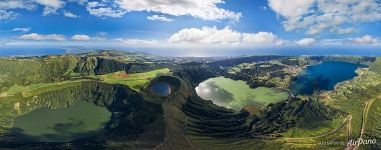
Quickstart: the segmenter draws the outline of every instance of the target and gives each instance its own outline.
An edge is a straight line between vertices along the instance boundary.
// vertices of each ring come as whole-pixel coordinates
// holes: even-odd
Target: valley
[[[360,138],[380,139],[380,127],[376,122],[381,120],[379,110],[379,99],[381,88],[380,58],[372,57],[342,56],[258,56],[205,58],[177,57],[166,57],[120,51],[96,51],[87,53],[29,57],[9,57],[0,59],[0,148],[21,149],[31,148],[72,149],[92,148],[97,149],[267,149],[345,149],[349,140]],[[40,120],[39,116],[49,119],[41,129],[33,128],[31,120]],[[43,134],[43,140],[30,140],[19,133],[34,135]],[[70,124],[70,130],[62,132],[60,139],[50,134],[63,128],[68,129],[64,124]],[[380,148],[379,144],[373,145],[361,145],[357,148]],[[46,112],[53,116],[55,111],[61,112],[57,116],[43,117]],[[72,110],[76,117],[65,110]],[[336,144],[326,144],[330,141],[336,141]],[[92,134],[81,134],[86,131]]]

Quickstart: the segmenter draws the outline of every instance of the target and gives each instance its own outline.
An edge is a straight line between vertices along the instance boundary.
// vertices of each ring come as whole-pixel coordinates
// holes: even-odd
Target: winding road
[[[348,142],[349,140],[353,140],[352,137],[352,116],[350,115],[348,115],[343,122],[339,127],[335,129],[330,132],[320,135],[307,137],[289,138],[279,137],[272,135],[254,135],[251,137],[258,138],[276,139],[279,140],[300,140],[311,139],[322,138],[336,133],[341,129],[346,126],[347,128],[347,132]],[[372,99],[372,100],[367,101],[363,110],[362,120],[360,134],[358,138],[354,140],[361,139],[359,138],[363,139],[365,132],[367,120],[369,112],[370,109],[373,103],[376,99]],[[358,150],[358,149],[360,145],[356,145],[352,146],[350,145],[346,145],[348,146],[344,149],[347,150]],[[381,96],[377,97],[380,98],[381,98]]]
[[[350,127],[352,119],[352,116],[350,115],[348,115],[344,120],[342,124],[338,127],[335,129],[327,133],[320,135],[313,136],[307,137],[306,137],[288,138],[275,136],[273,135],[254,135],[251,137],[258,138],[276,139],[283,140],[298,140],[311,139],[322,138],[336,133],[346,125],[350,125],[348,127],[348,135],[352,133],[351,127]]]
[[[374,99],[367,101],[365,104],[364,111],[363,109],[362,121],[360,135],[358,139],[363,139],[363,138],[365,131],[366,124],[369,112],[369,110],[371,106],[376,99]],[[349,145],[344,149],[347,150],[356,150],[358,149],[360,145],[351,146]],[[377,98],[380,98],[381,96],[379,97]]]

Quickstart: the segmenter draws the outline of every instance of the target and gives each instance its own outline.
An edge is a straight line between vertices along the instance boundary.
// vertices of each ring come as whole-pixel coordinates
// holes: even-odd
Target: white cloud
[[[244,33],[242,34],[243,42],[247,43],[258,44],[272,44],[281,45],[285,43],[287,41],[279,39],[277,36],[270,32],[259,32],[257,33]]]
[[[67,2],[72,2],[76,3],[80,5],[84,5],[87,1],[88,3],[88,0],[67,0]]]
[[[101,32],[102,33],[97,33],[97,35],[93,37],[87,35],[81,34],[73,35],[70,39],[74,41],[102,41],[106,40],[106,36],[105,33]]]
[[[101,0],[97,1],[79,0],[0,0],[0,19],[9,19],[14,18],[18,14],[13,10],[17,9],[36,10],[37,6],[43,6],[43,15],[55,14],[67,4],[65,3],[70,3],[74,2],[85,7],[89,14],[101,17],[121,17],[128,12],[143,12],[141,11],[157,13],[164,15],[177,16],[190,16],[203,19],[204,20],[230,20],[237,21],[242,17],[241,13],[228,10],[221,7],[225,2],[224,0],[133,0]],[[151,20],[172,21],[170,18],[158,15],[149,17]],[[63,16],[75,18],[77,15],[70,12],[64,12]]]
[[[126,44],[134,45],[139,44],[156,44],[160,42],[158,40],[150,39],[128,39],[118,38],[113,40],[119,42]]]
[[[364,35],[364,36],[352,39],[350,42],[351,44],[358,45],[369,45],[376,44],[378,43],[378,39],[373,37],[369,35]]]
[[[18,14],[12,11],[0,10],[0,20],[7,20],[15,18],[17,15]]]
[[[314,1],[315,0],[268,0],[269,4],[269,7],[273,9],[274,11],[280,15],[290,19],[296,18],[309,12],[309,8]]]
[[[344,28],[346,29],[340,28],[334,28],[329,31],[339,34],[348,34],[355,33],[357,30],[354,28]]]
[[[1,0],[0,3],[0,19],[12,19],[16,17],[18,14],[13,10],[19,9],[23,9],[31,11],[34,10],[40,5],[44,7],[43,14],[44,16],[47,15],[55,13],[60,9],[64,7],[65,3],[63,0]]]
[[[191,16],[199,18],[206,20],[220,20],[227,19],[237,21],[242,17],[241,13],[239,13],[224,9],[218,6],[226,2],[223,0],[165,0],[133,0],[135,1],[129,0],[116,0],[116,3],[123,9],[128,12],[135,11],[140,11],[155,12],[168,15],[177,16]]]
[[[268,0],[270,8],[279,15],[283,17],[284,21],[283,24],[286,31],[291,31],[301,29],[305,29],[307,34],[318,34],[326,30],[337,33],[337,30],[333,30],[336,28],[339,28],[347,24],[354,24],[358,23],[380,21],[381,19],[381,5],[379,0]],[[340,30],[339,33],[348,33],[353,32],[353,30]]]
[[[151,15],[153,16],[148,16],[147,19],[149,20],[156,21],[171,22],[175,20],[173,19],[167,18],[166,16],[160,15],[162,16],[156,15]]]
[[[313,38],[306,38],[302,39],[294,42],[297,44],[303,46],[308,46],[313,45],[317,43],[317,40]]]
[[[43,35],[35,33],[30,33],[32,34],[25,34],[20,36],[19,39],[24,40],[29,40],[42,41],[46,40],[57,41],[61,41],[65,40],[65,36],[59,34],[55,34]]]
[[[91,40],[91,37],[87,35],[75,35],[71,37],[71,40],[78,41],[87,41]]]
[[[100,17],[121,17],[127,12],[118,8],[120,7],[115,6],[115,4],[106,1],[98,2],[94,1],[92,2],[88,2],[86,5],[86,10],[92,15],[94,15]]]
[[[222,0],[180,0],[176,1],[172,0],[162,0],[158,1],[146,0],[137,0],[133,1],[129,0],[117,0],[113,1],[105,0],[100,1],[82,1],[81,4],[85,5],[88,12],[93,15],[101,17],[122,17],[125,13],[134,11],[139,12],[143,11],[150,12],[160,13],[161,14],[175,16],[190,16],[200,18],[206,20],[220,20],[227,19],[237,21],[241,18],[242,14],[221,8],[218,5],[226,3]],[[167,21],[171,20],[166,17],[160,16],[150,16],[151,20],[156,20]]]
[[[21,0],[1,0],[0,3],[0,20],[7,20],[16,18],[18,14],[14,11],[12,10],[17,9],[26,9],[30,10],[35,8],[35,6],[28,2]]]
[[[201,28],[186,28],[179,31],[171,36],[168,41],[172,43],[181,43],[200,44],[209,45],[224,44],[235,45],[258,46],[281,45],[288,42],[279,38],[274,34],[270,32],[247,33],[243,33],[232,30],[229,26],[221,29],[219,29],[216,27],[203,27]]]
[[[217,27],[203,27],[201,28],[186,28],[181,30],[174,34],[169,38],[169,42],[176,43],[188,43],[209,44],[236,44],[240,43],[241,39],[241,33],[234,31],[229,27],[226,27],[222,29],[217,29]]]
[[[23,9],[32,10],[36,8],[36,7],[33,3],[32,1],[22,0],[4,0],[0,1],[0,10],[4,10],[19,9]]]
[[[15,28],[10,31],[21,32],[28,32],[32,29],[28,27],[24,28]]]
[[[40,4],[48,7],[59,8],[63,6],[64,4],[64,2],[60,0],[35,0],[36,2]]]
[[[47,15],[56,13],[58,9],[62,8],[65,4],[66,3],[60,0],[35,0],[35,2],[39,4],[44,6],[44,8],[43,15]]]
[[[74,14],[74,13],[68,11],[64,11],[63,15],[66,17],[73,18],[78,18],[79,16]]]

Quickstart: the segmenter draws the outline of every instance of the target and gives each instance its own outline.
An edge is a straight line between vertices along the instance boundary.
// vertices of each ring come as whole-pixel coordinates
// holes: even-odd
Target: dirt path
[[[360,135],[358,139],[363,138],[365,131],[366,124],[369,112],[369,110],[371,106],[376,99],[374,99],[367,101],[365,104],[364,111],[363,109],[362,121]],[[347,150],[357,150],[359,147],[359,145],[354,145],[356,146],[348,146],[344,149]]]
[[[350,115],[348,115],[344,120],[342,124],[338,127],[335,129],[327,133],[321,135],[306,137],[289,138],[279,137],[274,136],[270,135],[270,136],[265,135],[261,135],[253,136],[251,137],[258,138],[265,138],[269,139],[286,140],[298,140],[313,139],[325,137],[336,133],[341,129],[346,126],[346,125],[351,124],[352,116]],[[351,128],[348,128],[348,133],[350,132],[351,134]]]
[[[284,138],[282,139],[291,140],[298,140],[311,139],[322,138],[336,133],[346,125],[351,124],[351,122],[352,116],[350,115],[348,115],[344,120],[342,124],[337,128],[327,133],[320,135],[307,137],[293,138]]]

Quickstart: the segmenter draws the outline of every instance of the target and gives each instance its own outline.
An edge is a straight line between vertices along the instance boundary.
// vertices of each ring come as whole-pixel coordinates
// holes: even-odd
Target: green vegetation
[[[381,140],[381,127],[379,123],[380,123],[381,119],[381,98],[377,98],[370,107],[369,112],[366,123],[365,130],[365,135],[364,139],[375,139],[378,141],[380,138]],[[380,149],[381,147],[381,143],[377,141],[376,145],[369,145],[361,146],[362,147],[366,147],[363,149]]]
[[[66,87],[64,86],[58,86],[64,84],[68,86],[74,85],[76,83],[84,81],[89,81],[89,80],[91,78],[95,79],[100,78],[104,81],[102,82],[117,84],[123,84],[128,86],[136,90],[138,90],[142,89],[145,84],[155,77],[160,75],[169,74],[170,72],[171,71],[167,68],[163,68],[165,69],[160,69],[148,72],[142,73],[127,74],[124,72],[118,72],[105,75],[97,76],[93,75],[88,77],[89,79],[81,79],[77,80],[71,81],[70,80],[66,81],[50,83],[39,83],[22,86],[15,84],[8,89],[8,90],[1,93],[0,97],[12,96],[16,94],[22,93],[23,97],[28,97],[34,95],[38,95],[38,94],[50,91],[59,90],[60,88],[58,87]]]
[[[381,74],[381,59],[379,56],[375,61],[369,64],[370,70],[375,72],[379,74]]]
[[[275,60],[264,62],[260,62],[244,63],[231,67],[227,69],[227,74],[224,76],[237,80],[242,80],[247,82],[250,86],[250,87],[254,88],[262,86],[271,87],[283,88],[287,89],[290,85],[293,80],[302,70],[308,63],[302,56],[301,58],[284,58],[280,60]]]
[[[165,69],[159,69],[147,72],[142,73],[138,73],[128,74],[124,72],[123,71],[109,74],[100,76],[100,77],[103,82],[115,84],[123,84],[128,86],[138,91],[142,89],[147,83],[155,77],[159,76],[160,75],[170,75],[170,70],[167,68],[163,68]]]
[[[0,92],[5,91],[9,88],[15,84],[19,85],[24,86],[35,83],[48,82],[54,82],[61,81],[69,79],[71,73],[75,66],[77,62],[77,58],[73,56],[49,56],[51,57],[41,58],[19,59],[8,58],[4,59],[0,59],[0,75],[1,80],[0,85]]]
[[[375,73],[366,69],[358,69],[357,72],[360,75],[349,81],[344,82],[336,86],[335,90],[330,92],[325,93],[321,94],[326,98],[326,103],[334,108],[346,113],[352,116],[352,137],[359,137],[362,120],[362,113],[366,102],[375,98],[380,94],[381,90],[381,75]]]
[[[73,86],[77,86],[77,84],[83,81],[87,81],[85,80],[76,80],[74,81],[66,81],[50,83],[39,83],[22,86],[16,84],[9,88],[8,91],[3,92],[1,97],[5,97],[12,96],[19,94],[20,94],[24,97],[29,97],[43,93],[51,91],[59,90],[60,89],[69,87]],[[65,86],[60,86],[63,85]]]
[[[343,124],[343,120],[345,120],[345,118],[339,117],[332,120],[330,120],[324,121],[314,126],[307,126],[295,127],[288,130],[287,132],[281,134],[286,138],[294,138],[313,137],[323,135],[335,130],[335,129],[339,128]]]
[[[142,132],[144,128],[155,120],[161,111],[157,104],[150,103],[144,100],[143,96],[123,85],[117,84],[108,84],[100,82],[90,81],[85,81],[83,82],[76,82],[75,86],[65,84],[58,86],[60,90],[48,91],[32,97],[23,97],[19,95],[4,98],[0,98],[0,109],[0,145],[5,146],[9,143],[6,142],[7,136],[3,137],[3,133],[6,135],[8,129],[12,128],[14,120],[18,116],[29,113],[36,109],[44,107],[51,109],[56,109],[65,108],[73,105],[76,101],[81,100],[87,101],[106,108],[114,114],[110,121],[106,123],[106,128],[109,132],[106,134],[98,135],[101,137],[96,137],[103,139],[109,136],[119,137],[120,135],[127,136],[126,139],[133,137]],[[9,146],[17,146],[17,144],[12,144]]]
[[[346,141],[349,134],[354,140],[360,136],[362,127],[365,127],[365,138],[375,138],[380,139],[381,131],[377,122],[381,121],[380,105],[381,81],[381,59],[368,57],[304,57],[258,56],[228,59],[173,58],[157,57],[151,55],[113,51],[99,51],[90,53],[71,55],[21,58],[0,58],[0,149],[82,149],[86,148],[99,149],[266,149],[343,149],[345,145],[326,146],[317,144],[326,141]],[[31,143],[10,134],[15,120],[42,110],[49,112],[70,109],[79,101],[87,101],[108,110],[112,115],[104,126],[107,132],[87,138],[83,138],[66,143]],[[326,61],[341,61],[368,64],[371,69],[357,69],[358,76],[351,80],[337,84],[334,90],[307,96],[290,96],[285,92],[298,74],[308,65],[320,63]],[[219,91],[225,93],[219,98],[227,98],[224,105],[233,109],[218,106],[196,95],[195,87],[205,80],[220,76],[229,77],[228,81],[213,81],[221,78],[211,79],[214,86],[208,86],[209,91]],[[156,96],[149,91],[148,85],[164,82],[171,88],[171,94],[165,97]],[[86,111],[86,107],[81,107],[78,117],[92,118],[94,113]],[[72,123],[61,116],[53,119],[67,123]],[[61,123],[58,129],[66,128],[62,135],[66,136],[67,128]],[[359,147],[379,149],[381,145],[374,145],[370,147]],[[18,127],[29,124],[15,122]],[[366,122],[361,118],[366,115]],[[51,133],[51,128],[44,127]],[[370,106],[368,101],[374,101]],[[370,109],[363,109],[366,105]],[[41,113],[34,116],[40,117]],[[40,121],[31,124],[44,122]]]

